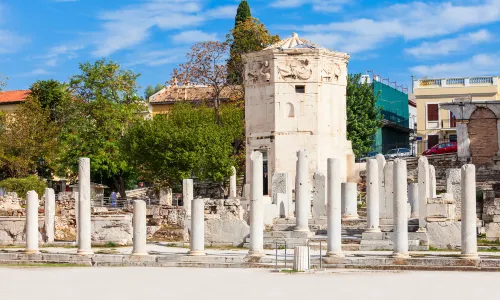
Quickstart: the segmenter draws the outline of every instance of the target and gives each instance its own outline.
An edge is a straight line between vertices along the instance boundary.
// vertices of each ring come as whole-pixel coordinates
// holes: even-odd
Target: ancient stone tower
[[[322,171],[326,176],[327,158],[340,158],[341,164],[342,181],[347,181],[347,168],[354,168],[354,158],[350,143],[346,138],[346,94],[348,54],[322,48],[306,40],[299,39],[298,35],[294,33],[292,37],[281,41],[261,51],[244,55],[246,142],[246,183],[250,184],[251,174],[250,154],[254,151],[262,151],[264,156],[264,193],[271,195],[271,179],[274,172],[287,173],[290,179],[294,182],[297,157],[296,152],[300,149],[308,150],[310,178],[316,170]]]

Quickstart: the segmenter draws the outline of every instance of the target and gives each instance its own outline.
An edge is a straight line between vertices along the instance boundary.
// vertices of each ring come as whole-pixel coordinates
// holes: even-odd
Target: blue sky
[[[183,62],[185,54],[193,43],[209,39],[222,40],[233,25],[235,12],[239,1],[177,0],[0,0],[0,73],[10,78],[7,89],[27,89],[35,80],[52,78],[66,82],[71,75],[78,73],[78,63],[105,57],[118,62],[125,68],[141,73],[139,82],[142,87],[167,81],[173,67]],[[421,2],[407,1],[314,0],[249,0],[253,16],[259,18],[271,32],[287,39],[293,31],[317,44],[336,50],[350,53],[349,73],[371,70],[399,84],[410,85],[412,75],[419,77],[442,77],[488,75],[499,75],[500,49],[498,41],[500,14],[500,0],[469,0]]]

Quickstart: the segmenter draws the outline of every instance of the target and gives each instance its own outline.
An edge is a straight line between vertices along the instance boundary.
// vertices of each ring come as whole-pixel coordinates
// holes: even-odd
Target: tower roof
[[[292,32],[292,37],[280,41],[264,49],[287,49],[308,48],[315,48],[319,49],[323,48],[307,40],[303,39],[299,39],[299,38],[298,34],[294,32],[293,34]]]

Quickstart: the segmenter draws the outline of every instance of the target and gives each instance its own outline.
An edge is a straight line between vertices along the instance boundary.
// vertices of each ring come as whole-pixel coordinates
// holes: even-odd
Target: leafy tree
[[[19,105],[12,114],[4,117],[3,133],[0,137],[0,177],[5,178],[16,177],[14,178],[25,177],[35,173],[43,167],[45,175],[50,176],[50,166],[53,166],[56,157],[57,139],[59,128],[55,123],[50,121],[50,113],[49,109],[43,107],[36,98],[32,98]]]
[[[42,108],[50,110],[50,117],[51,121],[62,121],[63,116],[61,116],[60,111],[61,105],[67,104],[71,99],[71,94],[68,88],[67,84],[52,79],[50,80],[40,80],[32,84],[30,88],[31,93],[28,97],[38,100]]]
[[[145,89],[145,93],[144,95],[145,101],[148,101],[150,97],[165,87],[164,86],[163,84],[158,84],[155,86],[150,85]]]
[[[231,175],[231,166],[235,165],[235,157],[233,153],[233,141],[241,136],[243,131],[242,109],[232,105],[223,105],[220,110],[221,126],[214,121],[212,109],[204,104],[197,106],[187,103],[179,103],[166,115],[157,115],[151,120],[140,120],[130,129],[123,143],[123,147],[129,158],[130,162],[137,166],[144,178],[160,186],[174,186],[180,183],[183,178],[195,177],[201,180],[211,180],[220,183]]]
[[[208,95],[208,99],[201,99],[213,101],[213,105],[215,112],[216,123],[220,123],[220,111],[221,101],[223,94],[230,95],[232,91],[232,87],[227,83],[227,70],[226,59],[229,48],[227,43],[209,41],[195,44],[191,48],[191,52],[186,53],[187,62],[174,69],[172,75],[172,83],[190,84],[207,86],[211,89]]]
[[[1,76],[3,75],[0,72],[0,93],[3,89],[4,88],[7,86],[6,80],[7,82],[8,78],[8,77]]]
[[[93,179],[100,179],[109,180],[111,185],[125,197],[126,183],[135,173],[121,151],[120,142],[131,124],[141,116],[137,114],[140,110],[139,101],[141,100],[137,93],[138,88],[136,80],[139,75],[130,71],[122,70],[119,64],[105,60],[99,60],[94,63],[86,63],[80,64],[81,74],[73,76],[70,81],[70,87],[74,92],[74,99],[69,105],[65,106],[65,115],[70,116],[61,134],[60,157],[60,166],[69,166],[69,169],[60,169],[61,172],[76,176],[78,168],[78,157],[89,157],[91,162],[91,170]]]
[[[37,192],[39,196],[43,195],[44,191],[46,187],[46,182],[35,175],[31,175],[24,178],[10,178],[0,181],[0,187],[4,187],[7,192],[16,192],[18,196],[22,197],[26,196],[27,192],[33,190]]]
[[[228,42],[231,46],[230,57],[228,61],[228,81],[232,84],[243,84],[243,75],[244,63],[242,59],[242,54],[261,50],[274,43],[278,42],[280,39],[278,35],[271,35],[264,25],[257,19],[249,17],[243,21],[238,23],[228,36]]]
[[[379,109],[376,105],[376,100],[378,96],[374,94],[373,84],[361,83],[361,74],[351,74],[348,76],[347,89],[347,138],[352,141],[352,145],[354,153],[357,157],[359,157],[369,152],[373,144],[374,136],[376,132],[382,125],[381,121],[382,117]]]
[[[246,0],[242,0],[239,5],[237,9],[235,20],[235,28],[238,24],[238,23],[246,21],[247,19],[251,17],[251,11],[248,3]]]

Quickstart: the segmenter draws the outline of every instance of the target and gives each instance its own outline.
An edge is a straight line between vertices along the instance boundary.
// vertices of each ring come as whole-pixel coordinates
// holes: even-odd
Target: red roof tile
[[[0,104],[3,104],[20,102],[24,101],[30,93],[32,91],[28,90],[16,90],[12,91],[8,91],[0,92]]]

